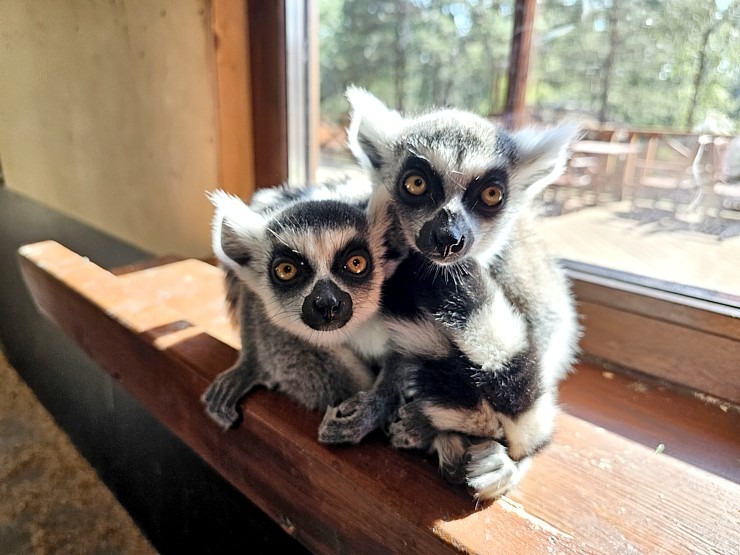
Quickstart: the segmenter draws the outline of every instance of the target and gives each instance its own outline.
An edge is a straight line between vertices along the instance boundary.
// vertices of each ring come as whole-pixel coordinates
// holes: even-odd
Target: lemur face
[[[383,183],[392,202],[407,244],[435,263],[441,265],[453,264],[468,256],[485,255],[497,237],[503,237],[517,205],[517,191],[509,187],[509,175],[512,162],[512,146],[510,137],[491,126],[458,113],[447,111],[423,118],[409,125],[401,139],[393,147],[394,163],[388,165]]]
[[[371,212],[395,212],[406,244],[440,266],[454,264],[470,256],[482,263],[488,261],[505,246],[517,217],[528,209],[534,197],[564,170],[570,145],[578,131],[576,126],[567,125],[547,130],[526,129],[513,134],[489,121],[470,113],[452,109],[438,110],[416,117],[405,117],[383,105],[379,100],[363,90],[352,88],[347,93],[352,107],[349,143],[355,157],[372,173],[375,189],[371,203]]]
[[[269,260],[265,271],[269,278],[269,288],[284,311],[299,314],[301,322],[313,330],[323,332],[338,330],[350,322],[354,313],[354,296],[359,306],[367,295],[374,274],[373,261],[367,242],[367,225],[362,212],[333,201],[312,201],[295,206],[281,214],[280,218],[270,226],[266,238],[271,244]]]
[[[256,213],[236,198],[222,195],[214,199],[220,218],[218,240],[213,249],[222,261],[235,271],[242,281],[263,300],[267,317],[276,325],[315,344],[328,345],[343,341],[377,311],[383,277],[382,264],[382,241],[373,243],[374,236],[369,229],[365,213],[357,206],[335,200],[301,200],[275,211]]]

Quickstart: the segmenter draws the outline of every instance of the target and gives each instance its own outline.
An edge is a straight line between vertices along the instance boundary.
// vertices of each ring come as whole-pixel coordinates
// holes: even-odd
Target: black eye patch
[[[332,274],[345,283],[356,283],[364,281],[370,278],[373,274],[373,260],[365,242],[358,238],[349,242],[345,248],[338,252],[334,259],[331,269]]]
[[[414,156],[410,156],[403,165],[397,180],[396,195],[398,200],[412,207],[434,207],[444,199],[444,192],[441,178],[425,159]]]
[[[314,274],[314,270],[302,256],[294,251],[286,247],[281,246],[275,249],[267,268],[272,283],[280,289],[292,289],[299,287],[311,278]]]
[[[499,212],[506,204],[508,197],[508,176],[505,170],[500,168],[496,168],[488,171],[484,174],[472,180],[468,186],[464,198],[464,203],[468,206],[470,210],[484,217],[489,217]]]

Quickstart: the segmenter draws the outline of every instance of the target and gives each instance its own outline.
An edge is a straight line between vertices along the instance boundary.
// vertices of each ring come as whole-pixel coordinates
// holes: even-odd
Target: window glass
[[[544,234],[555,254],[580,265],[592,265],[652,279],[655,286],[682,291],[728,304],[740,305],[740,114],[740,2],[727,0],[546,0],[537,2],[528,76],[526,122],[546,126],[568,118],[581,122],[585,136],[575,147],[568,171],[543,194]],[[348,107],[342,93],[350,83],[364,87],[396,109],[413,112],[433,106],[457,106],[500,121],[505,107],[515,2],[487,0],[319,0],[320,124],[317,132],[320,145],[319,179],[341,175],[362,176],[345,148]]]

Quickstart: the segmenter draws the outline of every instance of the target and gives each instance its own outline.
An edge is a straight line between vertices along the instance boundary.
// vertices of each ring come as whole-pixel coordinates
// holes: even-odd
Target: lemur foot
[[[206,390],[201,397],[201,401],[205,404],[207,414],[224,429],[228,429],[236,423],[240,416],[237,407],[240,399],[251,389],[253,382],[245,377],[240,368],[233,368],[218,375],[214,381]]]
[[[384,405],[373,392],[367,392],[363,391],[346,400],[336,407],[329,407],[326,412],[319,428],[319,442],[328,444],[349,443],[358,443],[368,434],[380,425],[384,417]]]
[[[388,432],[391,445],[396,448],[409,449],[427,449],[431,446],[436,434],[436,430],[432,426],[422,409],[421,404],[417,401],[412,401],[398,408],[395,420],[389,425]]]
[[[466,470],[468,486],[474,490],[474,496],[476,500],[492,500],[500,497],[518,484],[528,464],[528,459],[516,462],[510,458],[505,447],[496,441],[491,440],[470,446],[468,453],[470,457]]]
[[[468,452],[470,445],[470,440],[465,436],[454,433],[444,433],[440,432],[433,440],[433,450],[437,451],[440,472],[444,479],[453,484],[461,484],[466,482],[466,467],[470,457]]]

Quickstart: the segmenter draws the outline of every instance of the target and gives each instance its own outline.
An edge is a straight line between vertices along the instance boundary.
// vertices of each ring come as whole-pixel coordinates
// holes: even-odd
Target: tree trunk
[[[396,4],[397,21],[396,26],[396,35],[394,43],[394,53],[395,57],[394,64],[395,90],[395,102],[396,108],[400,111],[404,111],[405,84],[406,70],[406,42],[408,39],[406,26],[407,22],[406,4],[405,0],[398,0]]]
[[[697,105],[699,92],[701,87],[705,70],[706,60],[706,49],[711,35],[718,27],[722,20],[717,20],[713,18],[713,14],[711,14],[712,20],[702,34],[702,42],[699,51],[699,55],[697,67],[694,75],[692,96],[685,122],[685,127],[690,130],[694,125],[695,110]]]
[[[505,114],[504,118],[508,127],[514,129],[521,127],[525,123],[526,105],[526,91],[527,79],[536,5],[536,0],[516,0],[510,57],[508,73],[508,83]]]
[[[603,66],[603,77],[601,91],[600,106],[598,118],[600,123],[604,123],[607,117],[610,87],[614,63],[619,46],[618,19],[618,7],[617,0],[614,0],[609,13],[609,25],[610,29],[609,50]]]

